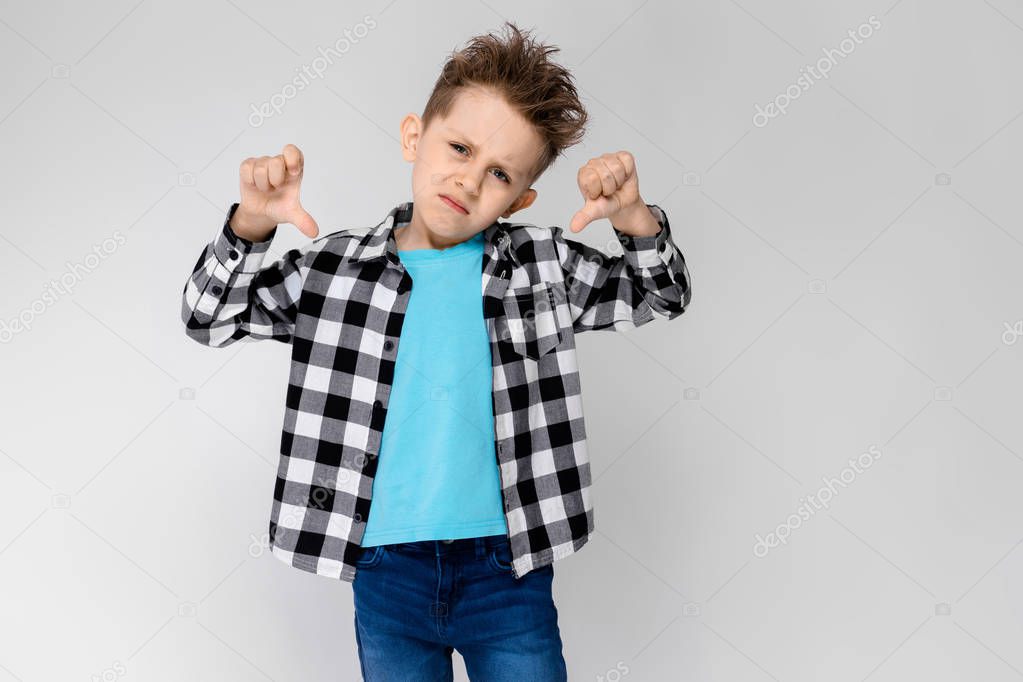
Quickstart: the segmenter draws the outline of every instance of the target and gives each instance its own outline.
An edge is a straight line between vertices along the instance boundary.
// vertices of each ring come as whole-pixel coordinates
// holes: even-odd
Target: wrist
[[[613,226],[620,231],[636,237],[656,235],[660,229],[660,225],[653,213],[641,198],[631,205],[623,208],[611,220]]]
[[[266,240],[276,227],[276,223],[269,220],[264,216],[256,215],[244,210],[239,206],[231,217],[229,224],[235,235],[251,242],[261,242]]]

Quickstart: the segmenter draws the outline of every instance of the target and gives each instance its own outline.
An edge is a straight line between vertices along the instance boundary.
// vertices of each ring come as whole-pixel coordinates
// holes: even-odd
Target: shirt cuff
[[[670,265],[669,245],[672,247],[669,221],[664,211],[658,205],[646,204],[660,226],[660,230],[655,235],[635,236],[622,232],[612,225],[614,231],[624,250],[624,257],[629,265],[634,269],[639,270]]]
[[[235,202],[228,210],[223,226],[214,241],[214,253],[219,263],[229,273],[237,272],[242,273],[255,273],[259,271],[277,229],[277,225],[272,229],[265,240],[256,242],[238,236],[231,228],[230,221],[240,204]]]

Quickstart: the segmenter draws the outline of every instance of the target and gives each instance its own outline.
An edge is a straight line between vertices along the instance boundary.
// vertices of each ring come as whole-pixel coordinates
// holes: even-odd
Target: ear
[[[409,113],[402,120],[400,126],[400,138],[403,158],[409,162],[415,161],[416,157],[418,143],[422,134],[422,120],[416,113]]]
[[[514,213],[518,211],[529,207],[535,200],[537,193],[534,189],[531,188],[524,191],[501,216],[508,218]]]

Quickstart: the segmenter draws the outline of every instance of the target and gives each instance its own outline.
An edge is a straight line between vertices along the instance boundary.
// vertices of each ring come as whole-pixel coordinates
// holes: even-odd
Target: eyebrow
[[[445,126],[446,131],[466,140],[470,146],[477,148],[480,146],[468,138],[468,136],[461,132],[454,129],[449,126]],[[516,166],[513,170],[517,172],[525,172],[519,170],[514,160],[510,157],[506,157],[501,161],[507,165]]]

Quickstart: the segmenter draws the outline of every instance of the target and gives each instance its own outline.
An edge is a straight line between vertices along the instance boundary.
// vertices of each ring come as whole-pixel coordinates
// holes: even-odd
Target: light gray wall
[[[589,157],[625,148],[636,155],[644,199],[665,207],[693,277],[694,297],[687,315],[625,334],[593,333],[579,338],[593,470],[597,533],[580,553],[556,564],[556,601],[572,680],[833,681],[1020,679],[1023,675],[1023,419],[1023,290],[1020,194],[1023,133],[1023,8],[1010,0],[841,2],[451,2],[163,2],[125,2],[0,5],[0,206],[0,321],[25,320],[31,329],[3,333],[0,452],[0,680],[346,680],[358,678],[350,586],[294,570],[264,552],[288,368],[288,347],[270,343],[206,349],[185,338],[178,315],[181,287],[236,194],[238,163],[296,142],[307,155],[304,203],[325,230],[374,224],[412,191],[396,139],[402,115],[420,110],[448,51],[508,18],[561,46],[594,118],[591,134],[540,181],[538,202],[518,218],[565,226],[581,202],[574,173]],[[349,31],[349,48],[278,113],[254,126],[250,106],[267,100]],[[601,247],[613,241],[603,220],[576,238]],[[276,256],[306,239],[291,227],[278,231]],[[753,115],[793,87],[784,113]],[[800,71],[824,58],[836,49],[827,78]],[[50,283],[64,276],[74,288],[54,297]],[[757,537],[786,541],[757,552]]]

